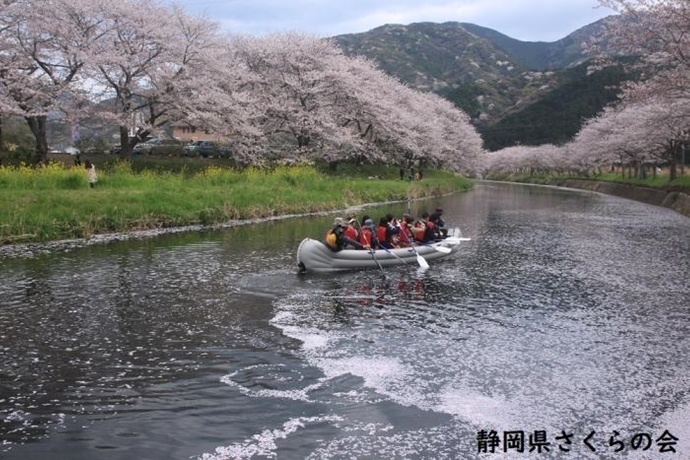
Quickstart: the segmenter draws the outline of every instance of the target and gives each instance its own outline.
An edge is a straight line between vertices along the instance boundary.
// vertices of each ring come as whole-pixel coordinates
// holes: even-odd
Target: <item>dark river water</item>
[[[636,458],[689,459],[690,450],[690,219],[666,209],[594,193],[518,185],[483,183],[467,194],[411,204],[415,213],[443,205],[448,223],[472,238],[453,258],[433,263],[427,271],[411,266],[325,275],[297,275],[295,249],[305,236],[320,237],[333,219],[332,215],[266,222],[217,231],[195,232],[0,258],[0,459],[301,459]],[[408,204],[365,209],[376,219],[388,210],[401,214]]]

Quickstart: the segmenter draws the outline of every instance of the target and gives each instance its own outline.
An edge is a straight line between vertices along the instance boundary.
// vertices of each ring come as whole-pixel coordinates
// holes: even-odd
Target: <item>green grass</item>
[[[98,171],[98,181],[95,188],[89,188],[84,168],[53,164],[41,168],[17,167],[0,167],[0,240],[4,243],[43,241],[83,237],[103,233],[186,225],[223,223],[232,220],[342,209],[366,203],[435,196],[469,189],[472,182],[448,172],[430,170],[422,182],[400,181],[396,168],[378,167],[375,171],[351,169],[344,173],[328,174],[310,166],[302,166],[239,170],[211,165],[201,168],[168,169],[161,167],[136,171],[128,163],[113,163]],[[381,175],[383,180],[367,179],[371,175]]]
[[[680,176],[670,182],[667,174],[658,174],[654,178],[651,174],[645,179],[638,179],[625,177],[621,174],[615,173],[609,173],[596,177],[597,180],[628,183],[636,185],[640,185],[655,188],[661,188],[665,189],[670,187],[690,189],[690,175]]]
[[[640,179],[630,178],[619,173],[609,173],[592,176],[578,176],[551,174],[537,174],[531,175],[526,173],[503,175],[497,175],[489,177],[487,179],[547,185],[556,185],[566,179],[577,179],[624,183],[629,184],[667,190],[676,190],[690,193],[690,171],[686,171],[686,174],[670,181],[667,173],[657,174],[655,178],[651,174],[645,179]]]

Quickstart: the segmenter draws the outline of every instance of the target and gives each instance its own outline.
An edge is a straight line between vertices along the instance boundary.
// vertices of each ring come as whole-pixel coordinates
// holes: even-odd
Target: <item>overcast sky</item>
[[[611,10],[599,7],[597,0],[461,0],[451,1],[435,0],[431,1],[415,0],[164,0],[169,3],[177,2],[190,13],[204,16],[221,23],[225,30],[233,33],[259,35],[281,31],[300,31],[326,37],[348,33],[364,32],[385,24],[407,24],[415,22],[443,22],[450,21],[467,22],[490,28],[516,39],[527,41],[555,41],[586,25],[611,14]]]

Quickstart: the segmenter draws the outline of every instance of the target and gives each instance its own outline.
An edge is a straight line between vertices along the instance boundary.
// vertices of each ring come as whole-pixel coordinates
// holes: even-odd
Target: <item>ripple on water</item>
[[[154,451],[162,455],[210,458],[290,457],[299,458],[459,458],[458,452],[475,452],[478,429],[572,431],[581,439],[594,428],[604,444],[611,432],[671,430],[687,451],[689,325],[688,288],[690,227],[668,214],[637,204],[590,195],[584,200],[562,191],[549,198],[532,191],[509,196],[467,207],[461,224],[473,238],[456,257],[436,263],[427,272],[408,267],[324,276],[294,276],[294,242],[276,244],[273,232],[255,233],[237,243],[233,237],[174,239],[171,243],[65,252],[42,260],[7,261],[0,291],[1,426],[3,440],[17,447],[18,457],[36,447],[71,449],[93,443],[102,455]],[[44,443],[30,443],[52,431],[64,434]],[[289,239],[301,233],[285,226]],[[85,434],[82,425],[99,422]]]
[[[622,218],[588,214],[579,210],[558,215],[500,214],[487,233],[466,246],[458,257],[421,275],[389,270],[385,280],[372,281],[356,274],[325,289],[293,294],[279,303],[273,323],[288,335],[304,342],[302,356],[332,378],[344,373],[361,377],[364,385],[402,405],[449,414],[476,428],[576,430],[584,437],[592,428],[606,432],[662,431],[664,414],[674,413],[680,401],[688,400],[688,364],[690,315],[686,305],[690,292],[684,278],[690,267],[688,255],[688,231],[678,231],[676,223],[665,224],[670,215],[660,214],[657,226],[640,220],[641,214],[635,210]],[[676,435],[689,435],[688,429],[675,422]]]

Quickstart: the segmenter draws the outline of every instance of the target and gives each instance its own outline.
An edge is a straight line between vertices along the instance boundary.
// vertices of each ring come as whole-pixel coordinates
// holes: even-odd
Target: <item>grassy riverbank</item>
[[[514,182],[568,187],[600,192],[643,202],[672,209],[681,214],[690,217],[690,174],[678,177],[672,181],[669,181],[668,175],[663,173],[643,179],[631,179],[619,174],[613,173],[602,175],[584,177],[567,175],[542,175],[514,174],[488,178],[488,179]]]
[[[564,180],[590,180],[594,181],[622,183],[636,186],[654,188],[667,191],[681,191],[686,193],[690,193],[690,171],[683,176],[679,176],[671,182],[666,171],[655,176],[650,174],[646,179],[638,179],[630,178],[620,173],[610,173],[592,176],[580,176],[549,174],[505,174],[488,177],[488,179],[495,180],[546,185],[557,185]]]
[[[311,166],[281,167],[270,169],[249,169],[241,171],[215,166],[200,169],[175,171],[147,170],[135,172],[129,164],[118,163],[98,171],[98,182],[94,188],[89,188],[84,167],[71,167],[56,163],[40,169],[22,167],[0,167],[0,239],[1,243],[33,242],[86,237],[97,234],[166,227],[200,224],[210,225],[234,220],[341,209],[366,203],[432,196],[469,189],[471,181],[444,171],[427,171],[423,181],[400,180],[395,168],[353,169],[347,176],[326,174]],[[381,176],[375,180],[368,177]]]

